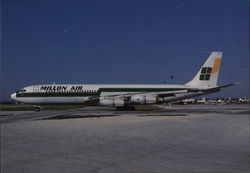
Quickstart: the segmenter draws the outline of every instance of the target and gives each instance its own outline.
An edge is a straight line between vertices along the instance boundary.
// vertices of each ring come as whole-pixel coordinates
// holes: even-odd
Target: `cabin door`
[[[38,92],[39,90],[37,86],[36,86],[33,88],[33,92]]]

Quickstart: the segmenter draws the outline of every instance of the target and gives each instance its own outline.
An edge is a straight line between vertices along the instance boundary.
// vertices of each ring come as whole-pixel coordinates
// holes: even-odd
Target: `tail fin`
[[[187,83],[186,85],[193,86],[197,87],[204,88],[216,87],[217,85],[218,76],[220,68],[221,60],[222,56],[222,52],[212,52],[202,67],[194,78],[194,79]]]

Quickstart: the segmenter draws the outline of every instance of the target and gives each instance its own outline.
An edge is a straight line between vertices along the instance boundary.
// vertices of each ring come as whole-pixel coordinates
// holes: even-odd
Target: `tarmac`
[[[1,173],[79,173],[164,173],[168,172],[172,173],[206,173],[210,172],[223,173],[246,173],[250,172],[249,123],[249,104],[230,104],[228,105],[190,105],[158,106],[161,109],[145,111],[108,111],[98,107],[91,107],[69,110],[56,110],[36,112],[30,111],[1,111]],[[65,119],[54,119],[55,116],[67,118]]]

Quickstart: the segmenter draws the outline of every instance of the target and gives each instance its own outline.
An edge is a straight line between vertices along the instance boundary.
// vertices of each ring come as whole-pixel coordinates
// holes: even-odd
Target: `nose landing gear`
[[[37,112],[41,111],[42,107],[38,106],[34,106],[35,113],[36,112]]]

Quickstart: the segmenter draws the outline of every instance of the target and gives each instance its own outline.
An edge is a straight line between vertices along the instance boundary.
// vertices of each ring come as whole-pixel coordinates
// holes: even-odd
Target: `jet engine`
[[[152,94],[153,95],[132,95],[130,98],[130,102],[133,104],[151,104],[158,103],[159,99],[157,96]]]
[[[125,100],[124,102],[124,97],[101,97],[99,103],[100,105],[107,106],[116,106],[114,107],[120,106],[124,106]]]

